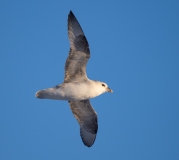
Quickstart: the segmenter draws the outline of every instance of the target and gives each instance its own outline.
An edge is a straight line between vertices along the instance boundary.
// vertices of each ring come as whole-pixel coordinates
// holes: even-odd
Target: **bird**
[[[37,98],[42,99],[64,100],[68,101],[71,110],[74,116],[77,120],[80,126],[80,135],[83,142],[85,146],[90,147],[94,144],[96,137],[98,129],[98,120],[96,111],[93,108],[90,102],[90,99],[100,95],[106,92],[113,92],[106,83],[94,80],[88,79],[86,72],[86,66],[88,61],[90,57],[90,51],[88,42],[82,29],[78,21],[72,11],[70,10],[68,17],[68,36],[70,44],[70,48],[68,57],[65,64],[65,75],[63,83],[50,88],[45,89],[37,91],[35,95]]]

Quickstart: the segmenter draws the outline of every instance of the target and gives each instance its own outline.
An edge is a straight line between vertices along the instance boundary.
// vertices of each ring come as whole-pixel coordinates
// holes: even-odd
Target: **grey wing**
[[[77,120],[80,126],[80,134],[83,142],[85,146],[91,147],[93,144],[95,140],[98,128],[97,115],[93,108],[92,107],[90,103],[89,98],[88,100],[76,101],[69,101],[69,104],[71,109],[74,116]]]
[[[68,16],[68,35],[70,43],[70,50],[69,55],[66,61],[65,68],[65,78],[64,82],[68,82],[82,80],[87,79],[86,70],[86,66],[87,62],[90,57],[90,52],[88,42],[85,36],[81,27],[71,10]]]

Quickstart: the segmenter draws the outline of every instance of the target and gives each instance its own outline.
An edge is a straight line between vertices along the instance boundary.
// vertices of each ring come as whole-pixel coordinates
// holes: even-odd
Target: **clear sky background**
[[[100,1],[92,0],[88,1],[50,0],[43,1],[37,0],[0,0],[0,101],[0,160],[40,160],[78,159],[93,160],[101,159],[138,160],[179,160],[179,0],[152,0]],[[84,146],[80,137],[79,126],[72,114],[66,101],[38,100],[35,96],[35,92],[41,89],[52,87],[64,81],[64,66],[69,50],[69,43],[67,35],[67,17],[70,10],[72,10],[80,23],[87,38],[90,46],[91,56],[87,66],[87,72],[90,79],[105,81],[114,92],[104,94],[90,101],[98,114],[99,129],[95,143],[91,148]]]

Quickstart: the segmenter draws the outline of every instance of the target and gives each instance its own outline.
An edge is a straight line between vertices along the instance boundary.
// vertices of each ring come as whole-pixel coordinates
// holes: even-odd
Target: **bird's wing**
[[[80,126],[80,134],[83,142],[85,146],[91,147],[93,144],[95,140],[98,128],[97,115],[95,111],[91,105],[89,99],[88,100],[76,101],[69,101],[69,104],[71,109],[74,116],[77,120]]]
[[[68,35],[70,43],[70,48],[69,55],[66,61],[65,68],[65,77],[64,82],[69,82],[81,80],[85,80],[87,79],[86,70],[86,66],[87,62],[90,57],[90,52],[88,42],[85,36],[81,27],[71,10],[68,16]]]

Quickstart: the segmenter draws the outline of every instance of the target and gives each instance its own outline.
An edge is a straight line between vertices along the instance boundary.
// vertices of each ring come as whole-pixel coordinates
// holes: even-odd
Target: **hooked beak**
[[[108,87],[107,89],[107,93],[108,92],[112,93],[114,91]]]

